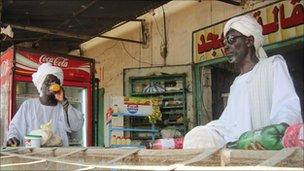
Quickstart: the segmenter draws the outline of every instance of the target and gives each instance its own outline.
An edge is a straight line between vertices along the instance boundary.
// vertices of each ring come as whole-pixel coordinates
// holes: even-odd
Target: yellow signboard
[[[255,17],[260,24],[262,25],[263,29],[263,34],[265,37],[265,45],[277,42],[304,35],[304,13],[303,0],[289,0],[287,1],[283,1],[267,6],[263,8],[252,11],[249,14]],[[227,20],[222,22],[193,32],[193,57],[194,63],[197,63],[221,57],[225,56],[222,43],[223,39],[223,35],[222,31]]]

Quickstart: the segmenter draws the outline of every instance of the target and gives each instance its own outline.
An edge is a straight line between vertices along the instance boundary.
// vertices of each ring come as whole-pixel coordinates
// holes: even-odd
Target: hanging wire
[[[152,16],[154,20],[155,26],[156,24],[157,31],[160,36],[162,40],[163,41],[164,41],[164,37],[160,31],[158,24],[155,17],[153,16]]]
[[[121,43],[124,50],[127,54],[127,55],[133,59],[138,62],[147,64],[152,65],[154,64],[148,62],[142,61],[136,58],[130,54],[130,53],[126,48],[124,43],[122,41]]]
[[[103,52],[100,53],[96,56],[100,56],[104,54],[109,50],[113,48],[117,45],[119,41],[115,41],[117,42],[111,46],[103,51]]]

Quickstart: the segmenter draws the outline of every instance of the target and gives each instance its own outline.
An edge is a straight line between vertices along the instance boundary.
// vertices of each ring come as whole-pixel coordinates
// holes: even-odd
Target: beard
[[[47,91],[44,95],[46,99],[48,99],[50,101],[56,101],[55,94],[53,92]]]

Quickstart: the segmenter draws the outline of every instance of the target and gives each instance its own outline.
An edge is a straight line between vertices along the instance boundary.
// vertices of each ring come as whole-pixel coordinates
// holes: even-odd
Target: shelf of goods
[[[187,131],[187,112],[186,105],[187,107],[186,96],[186,74],[172,74],[168,75],[155,76],[139,77],[130,77],[129,80],[130,85],[129,90],[129,95],[133,97],[156,97],[161,99],[160,109],[162,114],[162,120],[155,123],[155,127],[160,130],[168,128],[168,127],[173,128],[180,132],[183,136]],[[131,126],[144,126],[148,125],[148,121],[137,118],[133,118],[135,119],[131,119]],[[145,137],[140,137],[137,139],[145,139]],[[161,138],[161,136],[157,134],[157,138]],[[137,134],[133,134],[135,138]]]
[[[149,140],[150,140],[154,141],[157,133],[158,133],[158,130],[156,129],[154,124],[150,124],[148,128],[147,125],[145,128],[135,127],[116,127],[112,125],[112,121],[113,120],[109,121],[109,141],[110,147],[121,147],[125,146],[130,147],[142,147],[143,145],[144,144],[132,143],[130,137],[120,140],[121,142],[118,143],[116,138],[115,140],[112,139],[117,137],[113,137],[113,131],[133,132],[148,133],[150,136]],[[145,115],[136,114],[120,113],[114,113],[113,112],[112,117],[120,117],[127,118],[125,117],[136,118],[141,118],[148,117]]]

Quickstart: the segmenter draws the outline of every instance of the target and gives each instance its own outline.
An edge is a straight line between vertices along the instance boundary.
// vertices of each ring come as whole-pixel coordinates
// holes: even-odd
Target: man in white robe
[[[63,71],[58,67],[52,66],[52,63],[44,63],[38,67],[38,71],[32,75],[34,85],[36,86],[40,96],[39,98],[25,100],[15,115],[10,124],[8,134],[7,146],[19,145],[24,146],[24,137],[29,133],[34,130],[40,129],[40,126],[47,123],[51,121],[52,123],[52,133],[57,136],[61,138],[63,146],[69,146],[67,132],[80,131],[83,125],[84,120],[83,118],[83,114],[77,110],[71,105],[69,103],[65,96],[63,87],[60,87],[60,91],[56,92],[51,91],[50,88],[51,84],[56,83],[62,86],[63,82]]]
[[[236,141],[242,133],[269,125],[282,123],[290,125],[303,122],[302,120],[299,97],[297,95],[284,58],[280,55],[275,55],[268,58],[262,46],[263,42],[262,28],[252,16],[246,15],[229,19],[224,28],[224,34],[225,38],[224,42],[226,54],[233,57],[231,62],[237,65],[240,71],[240,75],[236,77],[230,88],[230,93],[228,99],[227,105],[220,118],[209,123],[203,126],[198,126],[194,128],[185,135],[183,149],[195,148],[210,148],[221,147],[229,142]]]

